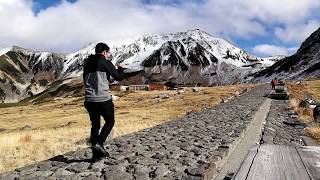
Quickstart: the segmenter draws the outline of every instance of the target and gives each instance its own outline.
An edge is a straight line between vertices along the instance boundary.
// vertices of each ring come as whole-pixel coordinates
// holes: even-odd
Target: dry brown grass
[[[296,84],[293,82],[288,81],[287,84],[287,86],[291,96],[290,101],[290,105],[299,115],[300,120],[305,123],[309,123],[313,121],[313,114],[312,109],[299,107],[299,102],[307,98],[308,97],[310,97],[310,95],[308,91],[309,86],[307,85],[310,84],[306,81],[301,82],[300,84]]]
[[[299,115],[299,117],[303,123],[311,123],[314,121],[313,118],[313,109],[307,108],[302,108],[298,106],[300,101],[310,97],[318,101],[320,100],[320,80],[318,79],[313,79],[315,80],[304,81],[299,84],[296,84],[292,82],[287,82],[288,88],[289,91],[292,96],[290,100],[290,104],[295,110]],[[319,125],[315,127],[306,128],[307,133],[312,137],[319,143],[320,143],[320,129]]]
[[[318,144],[320,144],[320,127],[315,127],[311,128],[306,128],[307,133],[313,138],[317,141]]]
[[[0,133],[0,172],[6,171],[32,163],[50,158],[50,157],[70,151],[76,150],[85,146],[85,144],[79,144],[75,142],[88,138],[90,129],[90,125],[86,111],[83,106],[82,98],[66,98],[62,100],[49,102],[38,105],[31,105],[18,107],[0,108],[0,129],[6,129]],[[221,87],[203,88],[198,92],[192,92],[192,88],[187,88],[184,93],[178,95],[176,91],[140,91],[127,94],[115,102],[116,114],[116,122],[114,130],[114,137],[135,132],[139,130],[157,125],[185,115],[188,111],[200,111],[204,108],[214,106],[220,102],[221,98],[226,99],[231,96],[237,91],[241,91],[246,88],[251,88],[255,85],[240,85],[238,86],[227,86]],[[166,99],[161,99],[157,97],[162,94],[168,94],[170,97]],[[31,130],[22,131],[19,129],[27,125],[31,126]]]
[[[33,163],[36,161],[44,160],[56,155],[70,151],[79,149],[84,147],[84,145],[76,145],[76,142],[80,140],[88,134],[88,129],[82,128],[71,128],[65,129],[62,128],[58,129],[35,130],[27,131],[6,133],[2,133],[0,137],[0,172],[6,171],[29,164]]]
[[[22,136],[21,136],[19,140],[20,143],[30,143],[32,141],[32,137],[31,134],[26,134]]]

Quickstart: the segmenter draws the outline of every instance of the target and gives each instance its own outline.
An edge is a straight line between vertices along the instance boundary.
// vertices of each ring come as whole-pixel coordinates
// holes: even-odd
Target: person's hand
[[[125,68],[119,64],[116,65],[118,69],[127,69]]]

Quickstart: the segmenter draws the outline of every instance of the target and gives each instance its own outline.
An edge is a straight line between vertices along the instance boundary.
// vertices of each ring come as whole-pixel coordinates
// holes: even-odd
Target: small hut
[[[147,85],[129,85],[129,91],[148,91],[149,90],[149,86]]]
[[[122,92],[129,91],[129,86],[120,86],[120,91]]]
[[[161,90],[159,91],[163,90],[167,90],[167,88],[164,84],[156,83],[150,83],[149,85],[149,89],[150,91],[157,90]]]

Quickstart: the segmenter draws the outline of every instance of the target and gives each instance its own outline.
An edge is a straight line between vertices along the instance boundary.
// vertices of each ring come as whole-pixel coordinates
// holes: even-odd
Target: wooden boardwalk
[[[275,145],[265,144],[260,146],[256,146],[250,150],[237,173],[234,176],[233,180],[320,180],[320,146],[307,146],[299,147],[293,146]]]

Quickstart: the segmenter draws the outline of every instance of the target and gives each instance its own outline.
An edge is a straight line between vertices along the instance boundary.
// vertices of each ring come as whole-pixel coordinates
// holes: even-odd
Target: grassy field
[[[303,81],[299,84],[297,84],[293,82],[288,82],[288,89],[292,97],[290,100],[291,105],[299,115],[300,119],[305,123],[313,125],[311,126],[313,127],[306,128],[307,133],[312,137],[320,144],[320,124],[318,124],[314,123],[313,116],[313,110],[309,108],[304,108],[298,107],[298,105],[300,101],[305,99],[306,98],[311,98],[317,101],[318,102],[320,102],[320,80],[316,78],[316,80]]]
[[[87,113],[83,105],[83,98],[65,98],[60,100],[47,102],[41,104],[2,108],[0,108],[0,172],[11,170],[38,161],[44,160],[56,155],[86,147],[85,139],[89,138],[90,124]],[[114,137],[138,131],[142,129],[147,128],[184,116],[187,112],[194,111],[200,111],[204,108],[211,107],[220,103],[222,99],[226,99],[245,89],[250,89],[255,85],[240,85],[238,86],[228,86],[201,88],[199,92],[193,92],[191,88],[185,88],[183,93],[178,94],[176,90],[170,91],[142,91],[127,93],[114,92],[115,95],[121,96],[121,98],[114,102],[116,110],[116,122],[114,130]],[[165,94],[170,97],[164,99],[158,98]]]

